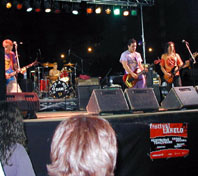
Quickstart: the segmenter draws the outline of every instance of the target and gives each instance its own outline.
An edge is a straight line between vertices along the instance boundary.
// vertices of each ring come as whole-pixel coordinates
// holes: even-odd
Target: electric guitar
[[[12,78],[11,77],[16,75],[16,74],[21,72],[22,70],[27,69],[37,64],[38,63],[37,60],[32,63],[24,67],[22,67],[22,68],[10,73],[5,73],[5,75],[6,79]]]
[[[128,88],[133,88],[139,80],[140,79],[136,79],[131,76],[131,74],[126,74],[122,77],[123,81]],[[135,73],[139,76],[138,77],[143,74],[147,72],[145,69],[138,73],[137,74],[137,69],[133,72]],[[148,69],[154,65],[152,64],[148,66]]]
[[[172,75],[170,76],[164,75],[164,78],[167,83],[172,83],[174,80],[174,78],[177,72],[184,68],[189,67],[190,62],[186,62],[183,66],[178,68],[178,69],[175,70],[176,66],[172,68],[174,69],[171,70],[171,72],[168,72]],[[194,57],[198,56],[198,54],[196,51],[194,54],[193,52],[193,57]],[[186,61],[192,61],[192,58],[191,58]]]

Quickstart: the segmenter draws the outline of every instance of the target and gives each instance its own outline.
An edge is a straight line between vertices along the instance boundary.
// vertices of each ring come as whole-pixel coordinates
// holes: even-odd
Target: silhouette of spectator
[[[35,174],[29,157],[24,147],[26,138],[25,135],[23,125],[22,117],[21,113],[16,106],[15,107],[12,103],[4,102],[0,102],[0,155],[0,159],[6,176],[35,176]]]
[[[47,165],[48,173],[51,176],[114,176],[114,170],[116,162],[117,152],[117,145],[115,133],[113,129],[107,120],[96,117],[75,116],[77,117],[72,117],[61,122],[56,129],[52,140],[51,147],[51,164]]]

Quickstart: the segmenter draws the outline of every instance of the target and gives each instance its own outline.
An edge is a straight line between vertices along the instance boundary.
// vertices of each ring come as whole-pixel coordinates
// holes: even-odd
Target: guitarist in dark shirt
[[[125,84],[128,88],[145,88],[146,86],[146,80],[144,75],[143,74],[144,68],[142,64],[142,60],[143,61],[141,56],[140,53],[136,52],[137,44],[136,40],[134,39],[130,39],[128,42],[128,50],[125,51],[121,54],[120,61],[121,62],[123,67],[125,70],[125,75],[123,76],[123,80]]]
[[[167,83],[167,87],[168,91],[172,88],[172,83],[175,87],[179,87],[183,85],[182,84],[179,70],[183,67],[183,62],[179,54],[175,52],[175,47],[174,43],[170,41],[170,42],[167,43],[165,48],[165,52],[161,57],[161,61],[160,63],[161,69],[164,75],[164,78]]]

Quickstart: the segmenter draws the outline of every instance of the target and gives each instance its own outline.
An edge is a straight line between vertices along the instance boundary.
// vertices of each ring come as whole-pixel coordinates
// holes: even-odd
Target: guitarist
[[[140,53],[136,52],[137,44],[136,40],[132,38],[133,39],[129,39],[128,44],[128,50],[125,51],[121,54],[120,61],[124,69],[126,74],[131,74],[129,75],[137,81],[133,87],[134,88],[145,88],[146,86],[146,80],[144,75],[142,74],[138,76],[138,73],[144,70],[144,68],[142,64],[142,60],[143,61],[141,56]],[[131,86],[126,86],[129,87]]]
[[[15,54],[12,50],[13,48],[13,42],[11,40],[7,39],[3,41],[3,45],[5,54],[5,69],[6,85],[6,89],[7,93],[16,92],[22,92],[17,82],[16,78],[12,73],[16,71],[22,73],[23,75],[26,71],[26,69],[18,70],[18,66]]]
[[[183,66],[183,62],[180,56],[175,50],[175,44],[173,42],[169,41],[166,45],[165,49],[165,53],[163,55],[162,53],[160,65],[161,69],[164,74],[164,79],[165,79],[167,83],[167,87],[168,91],[172,88],[172,84],[174,84],[175,87],[179,87],[183,85],[182,84],[179,69],[180,68]],[[173,80],[173,83],[172,81],[170,82],[169,80]]]

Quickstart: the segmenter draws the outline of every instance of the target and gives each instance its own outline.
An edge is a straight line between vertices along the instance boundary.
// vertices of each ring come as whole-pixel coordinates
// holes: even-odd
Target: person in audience
[[[23,126],[22,115],[18,108],[11,103],[1,101],[0,104],[0,160],[4,171],[6,176],[35,176],[35,172],[34,171],[29,157],[24,147],[25,145],[25,141],[26,139]]]
[[[50,156],[51,158],[51,164],[47,165],[48,173],[51,176],[114,176],[114,169],[116,164],[117,150],[117,143],[115,133],[113,129],[107,120],[101,118],[95,117],[76,116],[67,119],[61,122],[56,129],[52,139]]]

